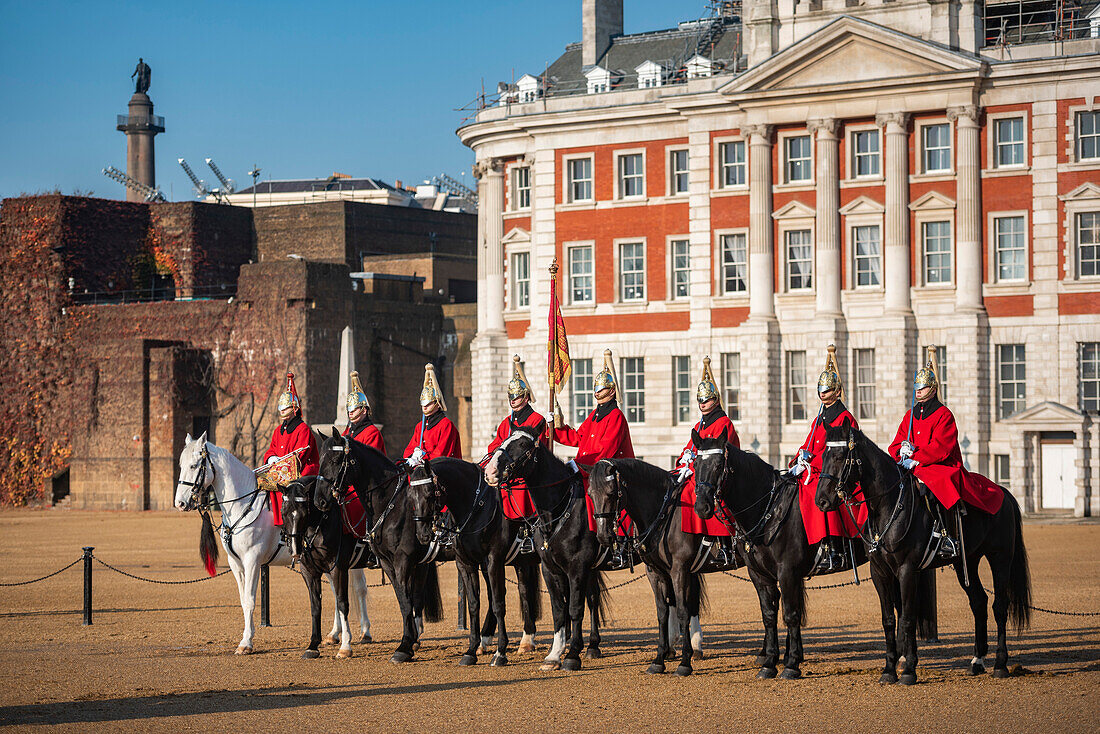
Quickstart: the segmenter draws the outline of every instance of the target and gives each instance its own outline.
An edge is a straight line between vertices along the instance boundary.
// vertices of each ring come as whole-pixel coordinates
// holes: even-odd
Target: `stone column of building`
[[[835,118],[809,120],[808,130],[816,136],[816,238],[815,253],[816,311],[819,316],[839,316],[841,312],[841,287],[839,191],[839,139],[837,133],[840,124]]]
[[[772,125],[743,125],[741,132],[749,141],[749,205],[750,215],[749,238],[749,264],[750,318],[775,318],[773,267],[772,174]]]
[[[157,134],[164,132],[163,119],[154,115],[154,105],[145,93],[137,92],[129,100],[127,116],[119,116],[116,129],[127,134],[127,175],[134,180],[151,188],[156,188],[155,173],[155,156],[154,139]],[[143,194],[127,185],[127,201],[136,202],[146,201]]]
[[[483,162],[485,183],[484,192],[486,199],[484,203],[479,202],[479,217],[484,216],[484,240],[481,247],[481,256],[485,258],[486,296],[486,317],[484,327],[479,324],[479,331],[504,331],[503,315],[505,290],[503,249],[502,245],[503,231],[504,179],[504,167],[502,159],[494,158]]]
[[[956,123],[958,128],[956,165],[957,169],[956,280],[956,306],[958,310],[973,311],[983,309],[981,253],[982,213],[980,172],[981,168],[979,139],[980,129],[978,125],[979,109],[973,105],[948,108],[948,118]]]

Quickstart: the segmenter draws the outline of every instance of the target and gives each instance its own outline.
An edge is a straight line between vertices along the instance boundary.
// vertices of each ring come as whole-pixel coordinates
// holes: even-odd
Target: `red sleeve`
[[[404,452],[403,457],[407,459],[410,458],[415,448],[419,445],[420,439],[420,432],[422,423],[418,423],[414,429],[412,436]]]
[[[809,447],[813,440],[817,423],[816,417],[811,424],[810,430],[806,438],[803,443],[798,450],[804,450],[809,451]]]
[[[907,411],[900,424],[894,439],[888,449],[888,453],[893,457],[896,462],[900,457],[900,444],[905,441],[908,433],[910,415],[911,411]]]
[[[376,449],[385,455],[386,453],[384,441],[382,435],[376,426],[369,426],[356,438],[361,442]]]
[[[579,446],[579,436],[576,430],[568,426],[559,427],[555,427],[554,432],[555,441],[563,445],[576,447]]]
[[[603,458],[612,458],[618,453],[623,441],[625,421],[621,411],[614,410],[601,420],[599,424],[602,429],[594,445],[588,446],[583,454],[579,453],[575,460],[580,463],[593,464]]]
[[[936,464],[943,463],[950,455],[958,442],[957,427],[952,415],[948,409],[942,408],[943,416],[937,418],[930,428],[929,441],[925,445],[915,447],[913,458],[921,465]]]
[[[438,454],[433,454],[433,456],[447,456],[458,459],[462,459],[462,454],[460,436],[455,426],[451,420],[448,418],[442,421],[446,426],[442,436],[442,439]]]
[[[727,442],[740,450],[739,436],[732,421],[730,421],[728,426],[727,435]]]
[[[503,442],[510,434],[509,418],[505,418],[499,425],[495,436],[488,446],[486,452],[488,454],[492,454]]]
[[[289,448],[293,450],[306,446],[306,450],[299,454],[302,476],[316,476],[319,471],[319,459],[316,444],[310,427],[303,422],[296,429],[291,436],[293,443]]]

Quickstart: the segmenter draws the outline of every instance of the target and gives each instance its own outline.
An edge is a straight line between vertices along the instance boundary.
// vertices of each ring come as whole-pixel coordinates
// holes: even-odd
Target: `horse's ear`
[[[697,429],[693,428],[691,434],[692,442],[697,448],[699,443],[702,439],[697,430]]]
[[[207,433],[205,430],[202,435],[197,439],[200,444],[204,444],[207,440]]]
[[[188,432],[185,439],[185,445],[188,445],[192,443],[193,439],[190,433]]]
[[[332,438],[336,439],[339,438],[339,434],[335,426],[333,426],[332,431]]]

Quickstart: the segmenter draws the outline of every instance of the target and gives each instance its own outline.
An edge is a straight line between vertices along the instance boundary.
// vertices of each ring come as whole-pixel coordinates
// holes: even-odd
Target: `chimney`
[[[611,45],[611,37],[623,34],[623,0],[582,0],[583,39],[582,44],[582,69],[595,65]]]

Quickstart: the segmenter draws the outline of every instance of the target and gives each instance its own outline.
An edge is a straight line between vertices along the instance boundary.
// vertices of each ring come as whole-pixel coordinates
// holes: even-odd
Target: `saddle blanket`
[[[695,483],[693,475],[685,483],[681,491],[679,504],[681,509],[681,522],[682,530],[687,533],[721,537],[729,537],[731,534],[726,524],[722,521],[717,513],[707,520],[703,520],[695,511],[694,507],[696,498]]]

